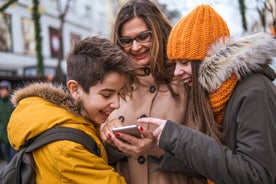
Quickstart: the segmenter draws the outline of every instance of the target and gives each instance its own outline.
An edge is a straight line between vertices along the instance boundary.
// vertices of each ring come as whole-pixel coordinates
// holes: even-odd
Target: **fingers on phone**
[[[120,137],[122,135],[119,133],[115,133],[115,134],[116,137]]]
[[[144,130],[143,126],[138,126],[138,128],[141,132],[142,131]]]

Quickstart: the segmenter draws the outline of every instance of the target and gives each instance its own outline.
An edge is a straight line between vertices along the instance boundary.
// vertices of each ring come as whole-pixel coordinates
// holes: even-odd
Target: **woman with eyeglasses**
[[[169,34],[171,30],[171,26],[167,19],[161,12],[156,4],[149,0],[132,0],[124,4],[117,15],[113,31],[113,41],[119,45],[130,57],[134,59],[141,68],[137,73],[139,83],[132,86],[132,96],[125,101],[121,100],[119,109],[112,112],[101,131],[101,136],[104,142],[108,144],[109,161],[126,179],[128,184],[175,184],[198,183],[204,183],[205,181],[201,176],[194,172],[185,173],[177,172],[173,172],[179,163],[175,162],[170,162],[171,155],[167,155],[164,151],[157,146],[154,138],[149,134],[144,133],[140,130],[143,138],[138,138],[125,134],[124,139],[120,139],[121,145],[116,145],[111,141],[110,137],[116,137],[120,138],[121,133],[112,133],[112,128],[127,125],[136,124],[137,118],[154,116],[161,118],[174,120],[174,122],[183,122],[184,118],[183,116],[185,111],[184,102],[185,94],[183,84],[173,78],[174,65],[168,62],[166,54],[166,47]],[[156,126],[148,125],[147,129],[154,130]],[[160,163],[161,159],[167,161],[166,164]]]

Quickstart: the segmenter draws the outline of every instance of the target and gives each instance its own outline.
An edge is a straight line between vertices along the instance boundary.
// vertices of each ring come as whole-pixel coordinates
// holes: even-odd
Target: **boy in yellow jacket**
[[[101,158],[91,153],[80,144],[68,140],[56,141],[34,151],[33,155],[36,165],[36,184],[61,183],[76,183],[80,184],[89,183],[113,184],[126,183],[124,178],[117,173],[108,163],[106,152],[98,136],[98,126],[106,120],[112,111],[119,108],[119,100],[130,93],[130,85],[135,79],[135,65],[121,49],[110,42],[109,40],[96,37],[89,37],[77,43],[67,56],[67,91],[61,86],[53,85],[49,83],[35,83],[16,91],[12,98],[12,100],[16,107],[10,119],[8,126],[8,134],[11,145],[18,150],[28,140],[55,126],[61,126],[70,127],[82,130],[89,135],[96,141],[101,153]]]

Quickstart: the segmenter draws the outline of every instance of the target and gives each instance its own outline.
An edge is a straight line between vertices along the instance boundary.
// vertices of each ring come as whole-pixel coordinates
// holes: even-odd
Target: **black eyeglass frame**
[[[130,47],[134,44],[133,43],[134,40],[138,42],[139,43],[146,43],[150,41],[152,36],[152,32],[151,30],[147,30],[147,31],[140,32],[137,36],[133,37],[126,37],[128,36],[124,37],[120,37],[118,40],[119,45],[124,48]],[[142,35],[144,34],[149,34],[149,39],[145,41],[137,40],[137,38],[138,38]],[[121,41],[122,40],[131,40],[131,42],[127,45],[123,45]]]

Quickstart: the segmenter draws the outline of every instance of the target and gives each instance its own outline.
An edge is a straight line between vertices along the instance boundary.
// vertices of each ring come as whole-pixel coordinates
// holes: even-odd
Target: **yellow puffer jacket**
[[[8,125],[8,135],[11,145],[17,150],[28,140],[34,137],[48,129],[55,126],[63,126],[75,128],[82,130],[92,137],[96,142],[101,152],[101,158],[91,153],[80,144],[70,141],[64,140],[51,143],[33,152],[33,156],[36,163],[36,171],[37,175],[36,180],[37,184],[75,183],[82,184],[107,184],[126,183],[124,178],[114,171],[113,167],[109,166],[105,150],[97,135],[96,128],[93,124],[79,115],[83,113],[75,106],[70,95],[65,92],[60,88],[56,88],[50,84],[38,84],[33,84],[25,88],[18,90],[13,97],[13,102],[16,106]]]

